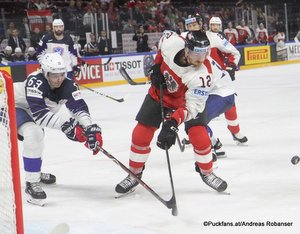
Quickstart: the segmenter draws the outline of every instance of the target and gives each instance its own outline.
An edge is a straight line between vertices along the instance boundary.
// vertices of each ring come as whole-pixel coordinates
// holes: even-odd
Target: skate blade
[[[30,196],[31,195],[26,195],[27,197],[27,199],[26,199],[28,203],[39,206],[43,207],[45,204],[45,199],[35,199]]]
[[[221,191],[223,192],[218,192],[219,194],[226,195],[231,195],[231,193],[227,191]]]
[[[227,155],[225,154],[217,154],[217,159],[226,158],[227,158]]]
[[[135,188],[134,188],[130,190],[126,193],[116,193],[115,198],[115,199],[119,199],[120,198],[125,197],[131,194],[135,191]]]
[[[239,142],[240,141],[235,141],[238,146],[243,146],[244,147],[248,146],[247,142],[243,143]]]

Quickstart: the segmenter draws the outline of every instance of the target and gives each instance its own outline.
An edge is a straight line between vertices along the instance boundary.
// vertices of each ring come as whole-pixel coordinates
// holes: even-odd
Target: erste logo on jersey
[[[58,53],[61,55],[63,54],[64,50],[64,48],[60,47],[54,47],[53,50],[53,52]]]
[[[178,90],[178,86],[179,86],[178,84],[171,74],[167,73],[169,72],[165,70],[164,72],[164,76],[166,83],[168,92],[173,93],[177,92]]]
[[[198,96],[208,96],[209,92],[208,94],[208,91],[204,90],[199,87],[200,88],[194,88],[192,91],[193,95]]]

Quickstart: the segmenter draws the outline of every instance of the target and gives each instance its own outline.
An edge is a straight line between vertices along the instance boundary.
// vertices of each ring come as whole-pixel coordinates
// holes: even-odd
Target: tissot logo
[[[134,69],[141,68],[142,64],[142,61],[140,60],[135,60],[133,61],[114,62],[110,62],[108,65],[104,66],[104,71],[117,71],[122,67],[124,67],[126,69]]]

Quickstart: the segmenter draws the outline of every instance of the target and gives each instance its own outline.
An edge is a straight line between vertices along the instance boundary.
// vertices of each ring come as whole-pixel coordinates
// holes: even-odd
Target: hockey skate
[[[222,144],[219,139],[220,138],[217,138],[215,143],[216,144],[212,145],[213,157],[213,159],[214,163],[218,158],[226,158],[227,156],[225,152],[225,151],[222,150],[221,147],[222,149]]]
[[[39,182],[29,183],[31,182],[26,182],[26,186],[25,191],[27,198],[27,202],[28,202],[35,205],[44,206],[46,198],[47,197],[45,192],[43,190]]]
[[[135,191],[135,187],[139,184],[137,180],[132,177],[132,176],[129,175],[119,183],[117,185],[115,188],[115,190],[117,193],[116,199],[117,198],[118,198]],[[137,174],[137,177],[140,178],[142,177],[142,172]]]
[[[212,171],[210,174],[206,174],[208,175],[202,173],[197,164],[195,164],[195,169],[200,175],[205,184],[206,184],[210,187],[218,192],[224,192],[226,190],[227,186],[227,182],[223,180],[219,177],[217,177]]]
[[[56,178],[53,174],[47,173],[41,173],[40,180],[41,183],[46,184],[54,184],[56,182]]]
[[[236,145],[247,146],[246,142],[248,141],[247,137],[242,135],[243,134],[238,133],[236,134],[232,134],[233,138],[233,140],[238,144]]]

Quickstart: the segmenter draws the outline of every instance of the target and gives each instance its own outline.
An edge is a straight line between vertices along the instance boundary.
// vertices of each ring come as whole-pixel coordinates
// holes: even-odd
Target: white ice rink
[[[187,148],[182,154],[176,144],[169,150],[179,213],[177,217],[172,216],[170,211],[141,186],[130,196],[115,200],[114,186],[125,177],[126,173],[106,156],[100,153],[94,157],[83,145],[68,140],[60,131],[46,129],[46,143],[43,164],[43,171],[55,174],[57,178],[57,185],[43,187],[48,197],[45,207],[39,207],[26,203],[23,190],[23,209],[26,234],[47,234],[58,224],[63,222],[69,225],[71,234],[151,234],[155,233],[164,234],[251,233],[294,234],[300,231],[300,164],[292,165],[290,160],[293,155],[300,154],[300,64],[269,66],[251,70],[242,70],[237,73],[237,79],[234,83],[238,92],[237,105],[241,130],[250,139],[247,147],[236,146],[226,126],[224,116],[211,122],[211,127],[224,145],[228,158],[219,160],[215,173],[227,181],[230,195],[218,194],[203,183],[198,173],[194,172],[194,162],[192,148]],[[136,123],[134,119],[148,89],[148,85],[134,86],[123,85],[96,89],[100,92],[119,98],[123,97],[126,102],[118,103],[84,89],[83,94],[89,106],[92,117],[102,128],[105,149],[127,166],[131,139],[131,132]],[[171,190],[165,152],[155,146],[156,134],[152,145],[152,150],[142,179],[166,200],[171,198]],[[219,226],[221,222],[248,222],[249,226]],[[267,226],[268,222],[291,222],[292,226],[283,227],[277,226]],[[24,186],[24,174],[21,160],[22,183]],[[180,138],[186,137],[181,127]],[[261,222],[263,227],[253,226]],[[22,150],[22,143],[20,143],[20,157]],[[209,226],[205,226],[206,221],[211,222]]]

